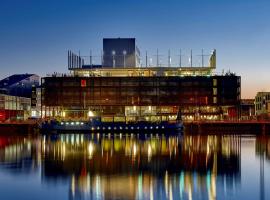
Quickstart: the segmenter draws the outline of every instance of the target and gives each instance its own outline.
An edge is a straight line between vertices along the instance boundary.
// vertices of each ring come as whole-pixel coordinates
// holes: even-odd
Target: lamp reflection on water
[[[46,136],[39,138],[17,138],[6,140],[0,138],[0,164],[10,170],[14,170],[14,166],[25,171],[27,166],[31,169],[41,167],[41,182],[50,184],[54,180],[57,184],[59,179],[69,181],[70,199],[182,199],[218,199],[217,188],[219,183],[219,191],[225,195],[233,188],[237,188],[241,180],[241,142],[241,138],[237,136],[211,136],[157,137],[153,136],[144,138],[122,136],[122,137],[110,135],[112,137],[82,134],[67,134],[54,136]],[[270,139],[255,140],[257,145],[256,154],[269,155]],[[27,160],[31,165],[19,164]]]

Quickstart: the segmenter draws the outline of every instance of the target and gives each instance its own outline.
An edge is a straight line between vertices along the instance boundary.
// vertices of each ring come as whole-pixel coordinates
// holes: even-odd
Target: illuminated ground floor
[[[48,107],[42,106],[42,117],[52,119],[50,118],[61,120],[88,120],[93,117],[100,117],[102,122],[124,122],[147,121],[155,122],[164,121],[173,121],[177,119],[177,117],[181,117],[183,121],[187,121],[208,120],[212,121],[217,120],[233,120],[238,119],[238,108],[235,106],[187,106],[182,108],[178,106],[94,106],[83,109],[84,108],[67,108],[56,106],[58,107]]]

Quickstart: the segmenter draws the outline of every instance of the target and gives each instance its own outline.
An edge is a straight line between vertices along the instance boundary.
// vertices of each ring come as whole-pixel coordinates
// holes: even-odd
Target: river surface
[[[270,199],[270,137],[266,136],[257,137],[253,136],[222,135],[218,136],[213,135],[205,136],[173,136],[169,137],[152,135],[138,137],[137,135],[124,135],[113,136],[77,134],[65,134],[57,136],[34,136],[10,134],[0,135],[0,200],[24,199],[28,200],[37,199],[45,200],[52,199],[189,199],[199,200],[204,199],[260,199],[265,200]]]

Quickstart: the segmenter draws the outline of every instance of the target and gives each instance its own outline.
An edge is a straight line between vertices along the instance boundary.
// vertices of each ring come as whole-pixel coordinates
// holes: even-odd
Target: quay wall
[[[202,134],[208,135],[211,134],[230,134],[249,135],[270,135],[270,122],[261,122],[257,121],[253,122],[243,122],[239,121],[235,122],[225,121],[219,122],[190,122],[184,123],[184,129],[186,134],[195,134],[193,135]]]

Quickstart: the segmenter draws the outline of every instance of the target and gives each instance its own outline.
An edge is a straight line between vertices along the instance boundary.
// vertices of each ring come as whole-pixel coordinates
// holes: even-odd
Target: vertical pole
[[[92,66],[92,50],[90,50],[90,66]]]
[[[202,67],[204,67],[204,53],[202,48]]]
[[[192,48],[191,50],[191,55],[190,59],[191,67],[193,66],[192,63],[192,58],[193,60],[192,55]]]
[[[168,51],[168,67],[171,67],[171,62],[170,49]]]
[[[148,67],[148,62],[147,64],[148,61],[148,57],[147,52],[146,50],[146,67]]]
[[[70,53],[68,49],[68,68],[70,68]]]
[[[81,61],[80,52],[79,50],[78,63],[78,68],[81,68]]]
[[[159,59],[158,48],[157,51],[157,68],[159,65]]]
[[[124,50],[123,54],[124,60],[123,59],[124,63],[123,62],[124,65],[123,67],[125,68],[125,60],[126,52]]]
[[[182,65],[182,57],[181,48],[180,50],[180,54],[179,57],[180,55],[179,59],[180,57],[179,64],[181,69]]]

